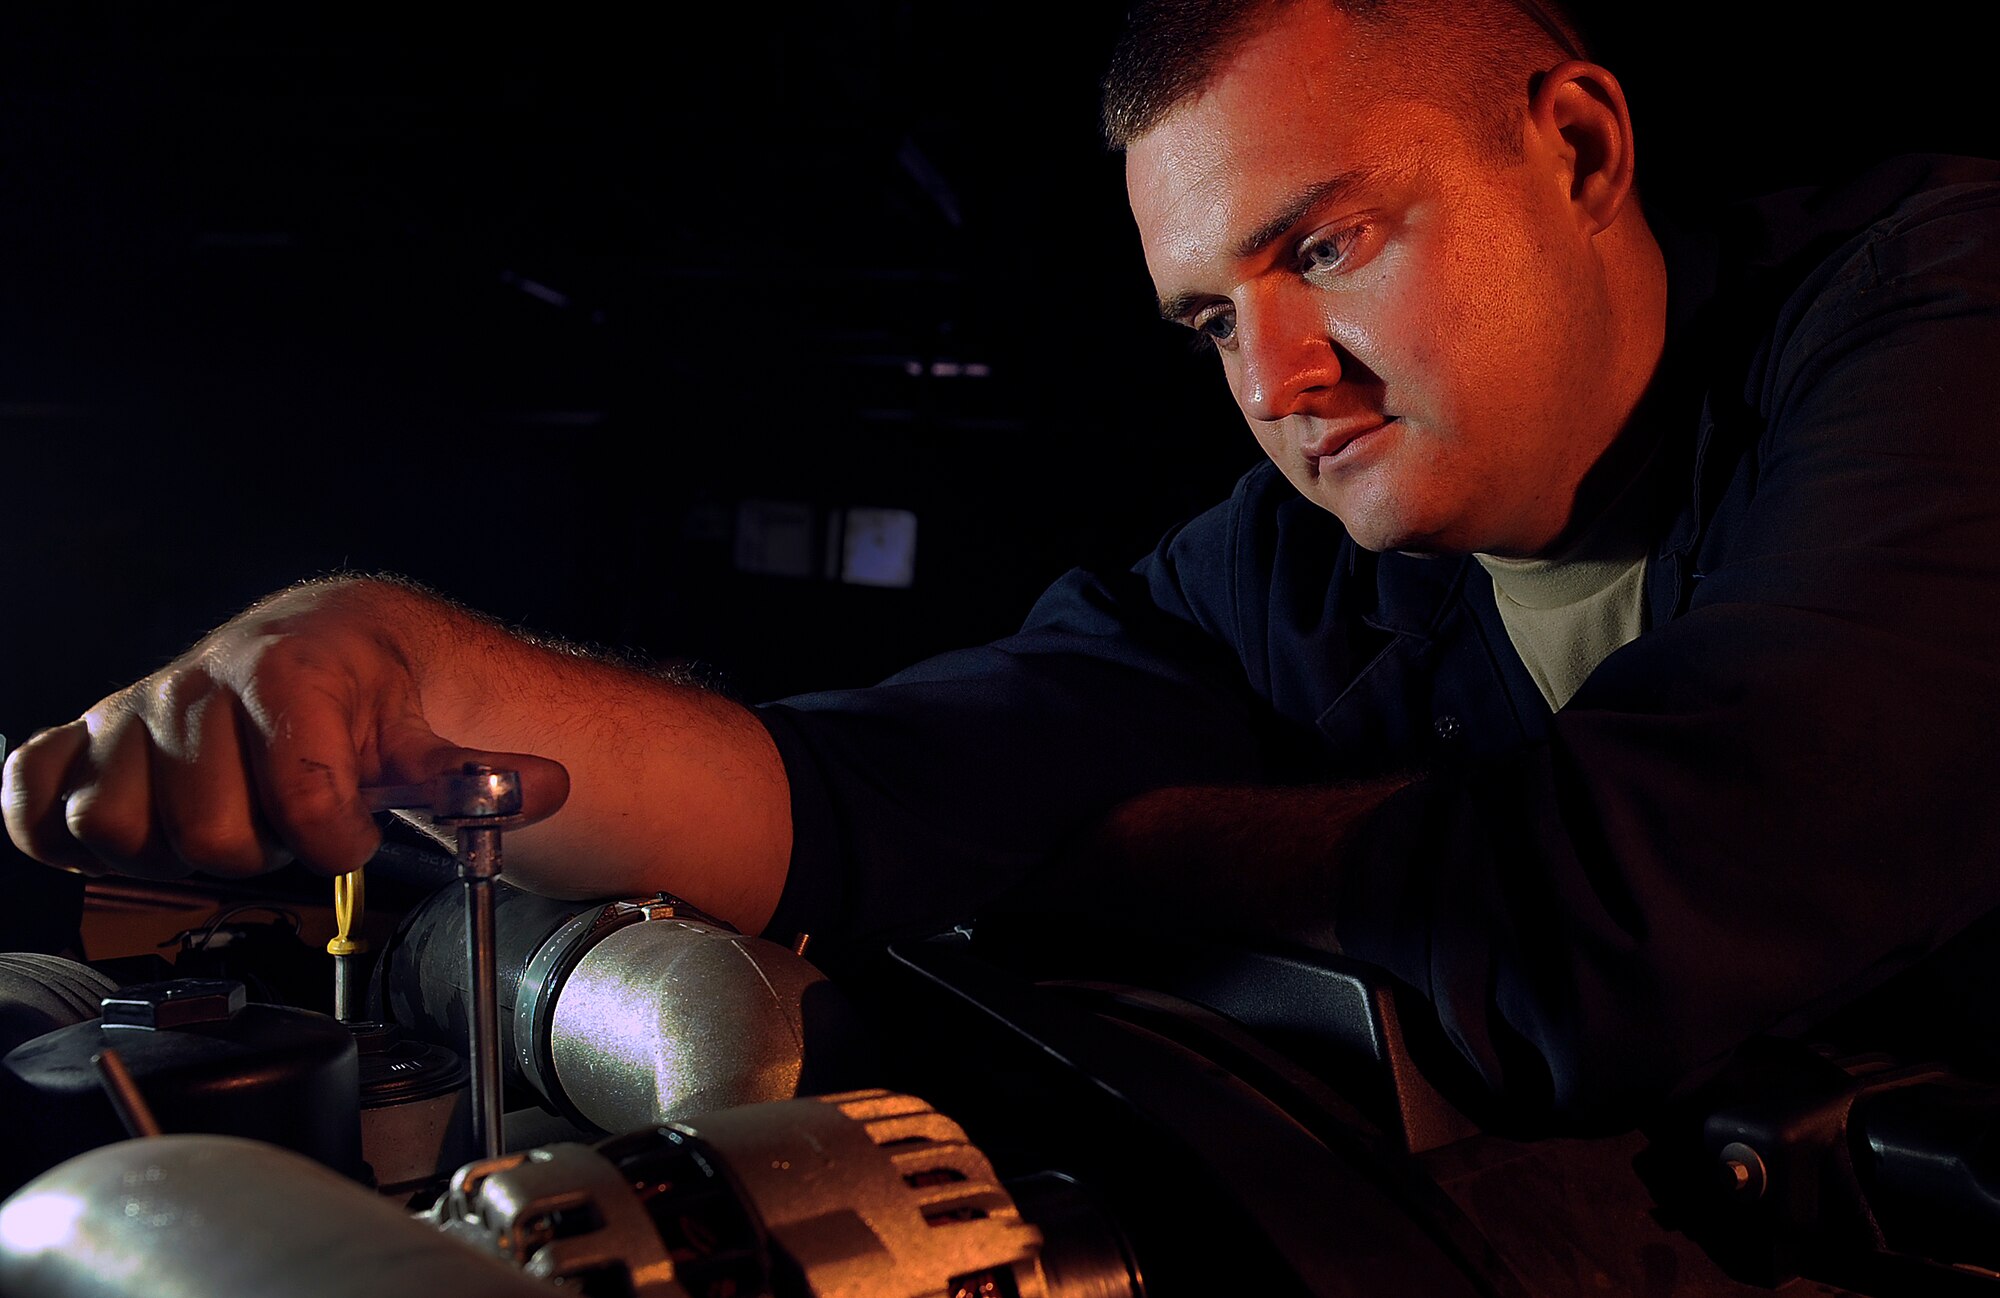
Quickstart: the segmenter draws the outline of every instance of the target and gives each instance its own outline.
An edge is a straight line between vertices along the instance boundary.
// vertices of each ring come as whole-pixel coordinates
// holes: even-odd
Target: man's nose
[[[1341,358],[1318,314],[1277,294],[1263,294],[1239,307],[1237,320],[1239,368],[1238,401],[1248,418],[1262,422],[1274,422],[1309,408],[1316,399],[1333,394],[1342,376]]]

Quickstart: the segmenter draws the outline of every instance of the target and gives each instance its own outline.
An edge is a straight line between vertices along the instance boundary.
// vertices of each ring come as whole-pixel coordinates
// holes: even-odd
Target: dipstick
[[[334,878],[333,885],[336,934],[327,944],[327,951],[334,959],[334,1016],[345,1024],[362,1019],[358,956],[367,950],[367,942],[354,936],[365,911],[365,882],[362,868]]]

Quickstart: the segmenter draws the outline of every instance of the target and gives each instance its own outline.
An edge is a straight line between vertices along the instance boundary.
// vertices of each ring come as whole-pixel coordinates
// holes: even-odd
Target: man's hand
[[[295,858],[313,869],[337,874],[361,866],[379,846],[379,830],[358,796],[362,785],[421,783],[470,759],[520,771],[529,819],[553,813],[568,795],[568,774],[560,764],[533,756],[462,749],[442,738],[428,724],[412,653],[448,631],[435,607],[395,588],[365,583],[324,583],[283,592],[240,615],[159,672],[103,700],[74,722],[40,733],[7,758],[0,799],[8,832],[22,850],[45,863],[78,872],[173,877],[197,870],[232,878],[259,874]]]

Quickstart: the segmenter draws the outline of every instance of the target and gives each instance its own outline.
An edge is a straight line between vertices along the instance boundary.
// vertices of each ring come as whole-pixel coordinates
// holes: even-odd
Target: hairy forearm
[[[560,642],[517,633],[482,615],[405,584],[377,579],[341,582],[326,591],[366,615],[410,668],[423,716],[441,737],[467,748],[536,754],[563,764],[569,775],[568,799],[554,816],[508,835],[504,865],[510,879],[533,890],[569,896],[625,895],[665,888],[753,932],[776,905],[790,855],[791,833],[787,779],[769,735],[746,709],[669,672],[613,661]]]
[[[762,927],[774,909],[790,861],[788,781],[770,738],[749,712],[686,683],[512,632],[490,619],[398,580],[345,578],[304,583],[260,601],[152,675],[100,701],[76,720],[38,733],[8,757],[0,783],[0,808],[9,836],[32,857],[77,872],[173,877],[195,871],[239,879],[295,861],[330,875],[363,865],[381,845],[365,788],[426,784],[470,761],[519,770],[527,824],[507,835],[506,874],[527,888],[573,896],[625,895],[668,889],[750,931]]]

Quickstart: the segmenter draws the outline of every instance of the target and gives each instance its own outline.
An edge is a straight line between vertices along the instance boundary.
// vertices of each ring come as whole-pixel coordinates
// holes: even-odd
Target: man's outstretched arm
[[[313,869],[335,874],[363,865],[379,844],[379,832],[358,794],[366,786],[420,783],[475,758],[521,770],[528,816],[546,821],[509,835],[506,869],[522,887],[568,896],[621,895],[666,888],[754,933],[769,919],[786,877],[792,834],[786,774],[768,734],[747,710],[698,688],[517,635],[477,614],[392,580],[340,579],[303,585],[269,597],[218,629],[168,666],[99,703],[76,721],[40,733],[8,757],[0,800],[8,832],[23,851],[51,865],[92,873],[254,875],[295,858]]]

